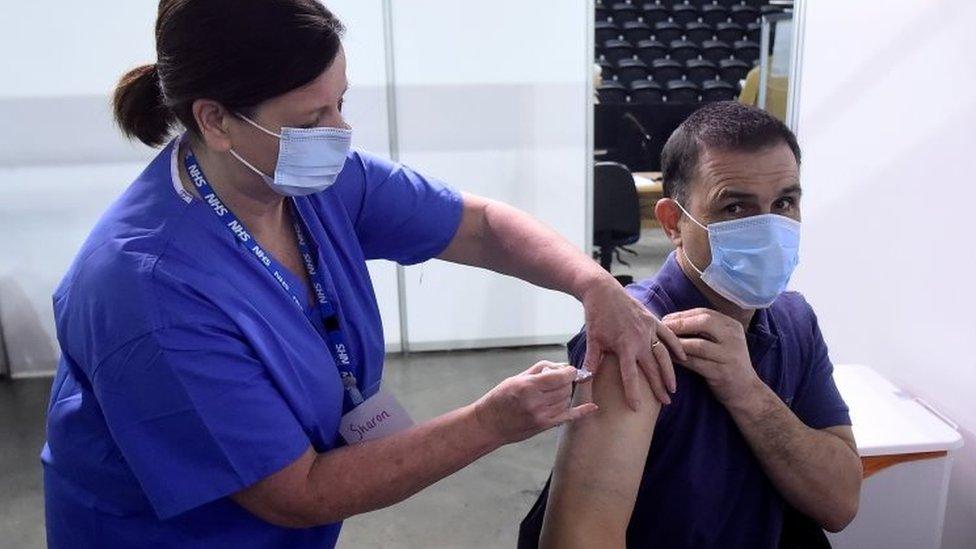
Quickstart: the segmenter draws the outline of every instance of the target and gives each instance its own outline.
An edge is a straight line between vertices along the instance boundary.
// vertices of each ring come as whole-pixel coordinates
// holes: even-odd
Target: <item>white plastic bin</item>
[[[901,390],[869,367],[861,365],[837,365],[833,376],[840,392],[850,408],[853,429],[864,467],[864,475],[859,512],[855,520],[843,532],[828,535],[834,549],[939,549],[941,542],[952,456],[951,451],[962,447],[963,441],[954,424],[927,404]]]

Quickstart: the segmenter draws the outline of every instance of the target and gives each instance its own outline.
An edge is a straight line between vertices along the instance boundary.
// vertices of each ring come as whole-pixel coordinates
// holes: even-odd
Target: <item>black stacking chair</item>
[[[698,85],[693,82],[685,80],[672,80],[667,83],[666,91],[667,97],[669,103],[699,103],[700,89]]]
[[[716,33],[717,39],[731,44],[745,38],[746,29],[741,24],[726,21],[716,24]]]
[[[650,66],[655,60],[665,58],[669,51],[666,45],[656,40],[646,40],[637,44],[636,56]]]
[[[651,68],[653,79],[659,82],[669,82],[673,80],[680,80],[684,72],[684,65],[680,62],[674,59],[658,59],[653,62]]]
[[[615,23],[604,21],[597,21],[595,24],[595,36],[596,44],[603,44],[609,40],[618,39],[622,33],[620,29]]]
[[[719,5],[706,5],[701,8],[702,19],[704,22],[715,25],[721,22],[727,21],[730,15],[729,8]]]
[[[747,40],[750,40],[754,42],[759,43],[761,39],[761,23],[754,22],[747,25],[745,35]]]
[[[642,8],[644,22],[652,26],[656,24],[656,23],[668,21],[670,17],[670,9],[660,4],[652,3],[645,3]]]
[[[718,0],[718,4],[723,6],[726,7],[731,8],[732,6],[740,4],[740,0]]]
[[[622,164],[611,162],[598,162],[594,167],[593,224],[594,228],[593,243],[597,251],[594,255],[598,258],[602,267],[610,273],[614,256],[620,248],[636,243],[639,239],[641,226],[639,201],[635,183],[630,170]]]
[[[605,42],[603,49],[603,53],[606,59],[615,63],[622,59],[632,57],[634,53],[633,46],[625,40],[613,39]]]
[[[735,5],[731,7],[731,17],[733,21],[745,25],[752,22],[756,22],[760,16],[760,11],[753,6],[743,5]]]
[[[627,88],[619,82],[615,81],[604,81],[597,89],[598,96],[601,103],[606,104],[618,104],[627,102]]]
[[[761,5],[760,8],[760,14],[763,16],[784,13],[785,10],[782,7],[774,5]]]
[[[700,45],[705,41],[713,39],[714,35],[714,28],[710,25],[704,22],[694,21],[695,22],[688,23],[685,28],[685,35],[687,39]]]
[[[612,15],[615,22],[621,25],[626,22],[631,21],[637,21],[641,14],[641,10],[632,4],[622,3],[615,3],[612,7]]]
[[[718,66],[713,62],[706,59],[692,59],[686,62],[686,73],[688,80],[700,85],[705,81],[714,80],[718,77]]]
[[[750,64],[738,59],[724,59],[719,62],[719,74],[721,79],[728,82],[738,84],[738,82],[746,78],[747,74],[752,68]]]
[[[745,0],[746,4],[757,8],[761,8],[762,6],[767,4],[770,0]]]
[[[708,40],[702,46],[702,57],[713,62],[717,63],[724,59],[731,57],[732,53],[732,48],[727,42],[716,40]]]
[[[641,41],[650,39],[653,31],[645,22],[634,21],[624,23],[622,33],[625,39],[634,44],[636,44]]]
[[[668,21],[655,24],[654,29],[655,39],[668,45],[671,41],[680,39],[683,35],[684,31],[684,27],[673,22]]]
[[[744,40],[735,42],[733,46],[733,53],[734,57],[753,65],[758,62],[760,53],[758,43],[752,41]]]
[[[673,7],[671,12],[673,21],[681,25],[686,25],[693,21],[697,21],[700,15],[698,7],[688,4],[680,4]]]
[[[647,65],[639,59],[626,58],[619,61],[617,65],[617,80],[629,87],[634,81],[643,80],[647,80],[650,74],[650,71]]]
[[[728,101],[736,99],[738,95],[738,87],[722,80],[707,80],[701,84],[701,96],[703,102],[716,101]]]
[[[701,53],[701,50],[698,45],[691,41],[682,39],[683,40],[676,40],[671,42],[670,47],[670,58],[683,62],[693,59],[698,58]]]
[[[595,21],[599,22],[603,21],[607,21],[611,18],[612,13],[610,9],[604,6],[597,6],[595,10]]]
[[[664,102],[664,89],[659,83],[653,80],[638,80],[631,83],[630,93],[631,103],[642,104],[658,104]]]

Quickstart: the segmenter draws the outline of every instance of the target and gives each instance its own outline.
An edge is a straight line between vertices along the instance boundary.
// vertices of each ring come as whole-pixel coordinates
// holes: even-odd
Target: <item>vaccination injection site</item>
[[[976,2],[965,0],[102,0],[55,2],[0,0],[0,389],[0,549],[976,549],[976,248],[973,244]]]

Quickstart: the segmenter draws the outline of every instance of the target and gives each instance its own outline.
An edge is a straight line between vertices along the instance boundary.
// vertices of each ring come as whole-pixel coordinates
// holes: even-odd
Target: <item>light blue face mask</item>
[[[702,272],[691,261],[684,250],[685,258],[706,284],[720,295],[743,309],[757,309],[769,307],[785,289],[797,264],[801,224],[794,220],[777,214],[766,214],[703,225],[678,204],[679,208],[696,224],[708,232],[711,251],[711,264]]]
[[[241,114],[236,115],[261,131],[279,139],[279,152],[274,176],[270,177],[259,170],[232,149],[231,154],[238,160],[261,177],[277,193],[286,196],[302,196],[321,192],[334,184],[345,163],[346,157],[351,145],[352,130],[347,129],[323,127],[313,128],[297,128],[283,127],[280,134],[274,133]]]

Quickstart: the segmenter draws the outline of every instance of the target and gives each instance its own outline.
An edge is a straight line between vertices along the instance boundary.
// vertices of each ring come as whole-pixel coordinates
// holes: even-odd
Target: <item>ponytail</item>
[[[115,90],[113,100],[114,115],[116,122],[126,136],[137,139],[150,147],[158,147],[165,143],[176,120],[176,116],[163,102],[159,76],[156,64],[139,66],[125,74],[120,80]]]

